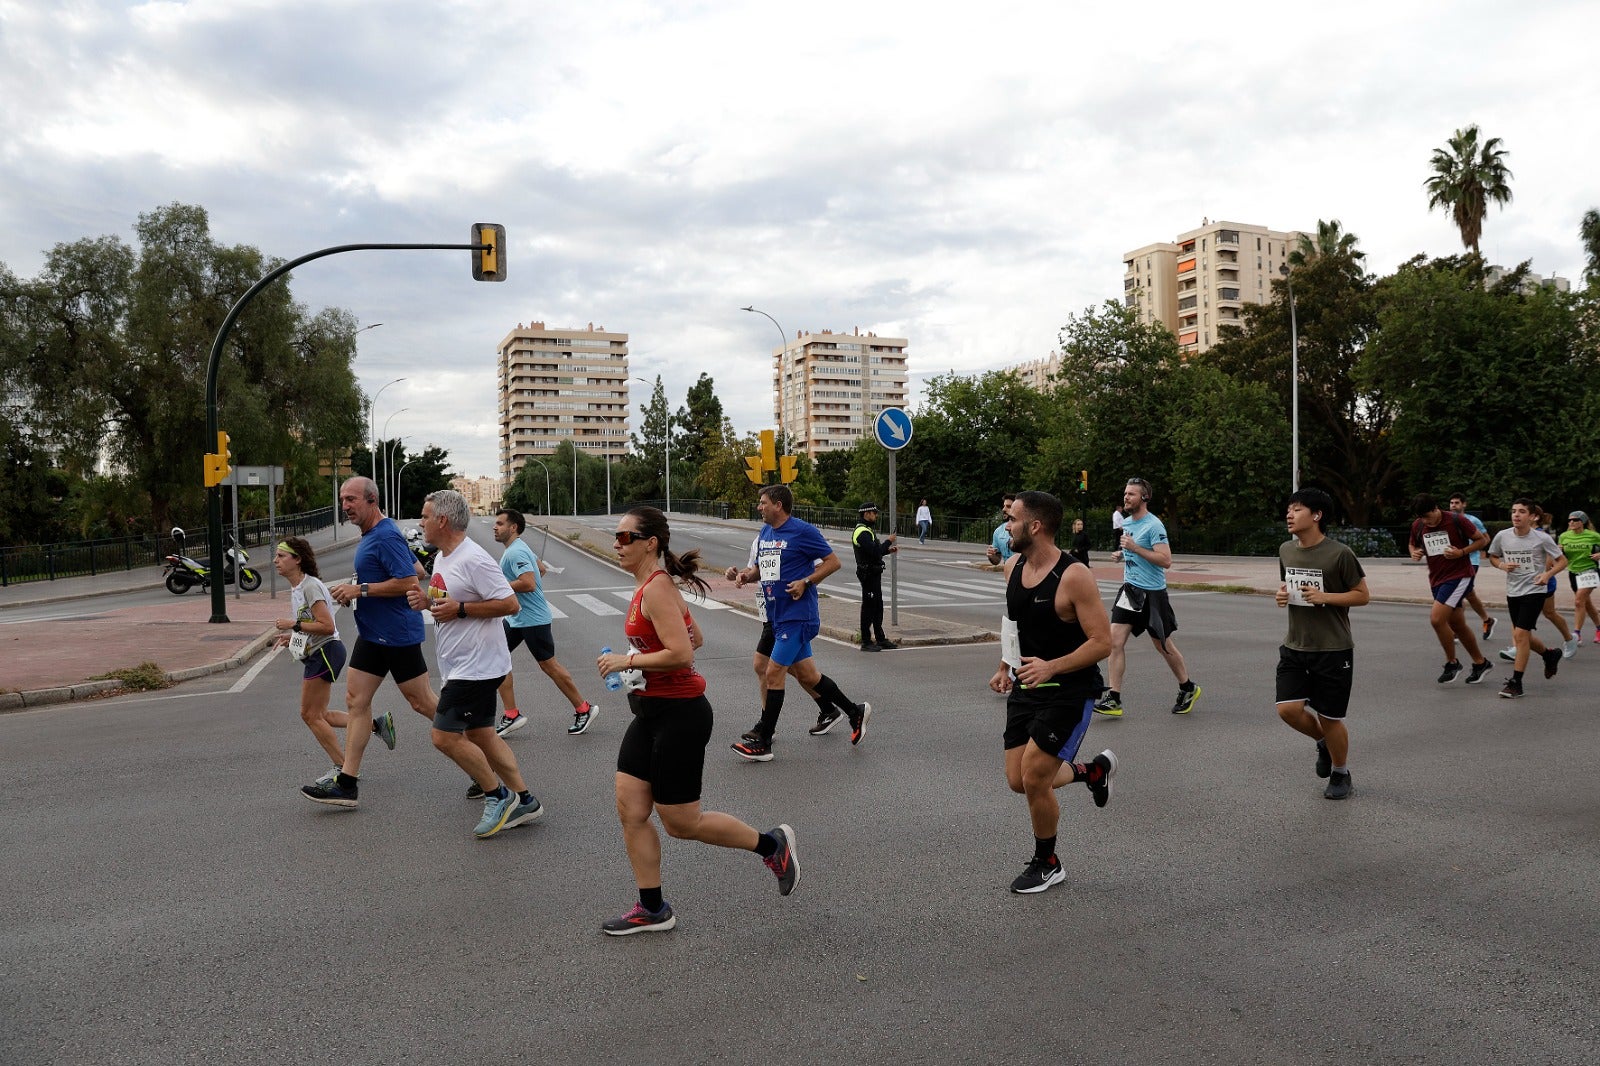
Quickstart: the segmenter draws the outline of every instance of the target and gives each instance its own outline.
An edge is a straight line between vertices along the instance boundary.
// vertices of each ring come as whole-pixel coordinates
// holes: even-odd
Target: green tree
[[[705,462],[707,457],[720,446],[724,417],[722,405],[716,394],[713,378],[702,372],[695,383],[687,390],[685,407],[680,408],[675,418],[675,432],[673,442],[674,462],[681,461],[697,469]]]
[[[1475,254],[1479,252],[1482,225],[1490,203],[1507,204],[1512,198],[1509,181],[1513,176],[1505,162],[1506,153],[1498,136],[1479,143],[1480,129],[1476,124],[1455,131],[1445,148],[1435,148],[1430,164],[1433,174],[1424,182],[1430,210],[1437,208],[1448,210],[1466,248]]]
[[[1600,210],[1590,209],[1584,214],[1580,228],[1580,235],[1584,248],[1586,259],[1585,273],[1586,279],[1591,285],[1600,280]]]
[[[815,462],[817,475],[832,505],[844,506],[851,502],[848,498],[849,476],[854,450],[839,449],[820,453]]]
[[[1341,223],[1337,219],[1326,221],[1318,219],[1316,237],[1306,234],[1300,234],[1295,248],[1288,257],[1289,265],[1302,268],[1320,257],[1338,257],[1361,273],[1361,266],[1366,254],[1356,249],[1358,239],[1354,233],[1343,232]]]

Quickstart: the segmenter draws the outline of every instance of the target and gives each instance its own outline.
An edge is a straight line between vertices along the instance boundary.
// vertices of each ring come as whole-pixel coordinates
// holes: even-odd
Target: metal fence
[[[175,549],[175,541],[170,536],[113,538],[32,546],[0,547],[0,587],[20,583],[99,574],[161,564]],[[300,535],[328,527],[334,520],[334,508],[327,507],[298,514],[277,516],[276,535]],[[239,542],[245,548],[263,543],[275,533],[268,519],[251,519],[239,523]],[[188,538],[191,548],[198,542],[202,550],[205,536],[203,525],[198,532],[191,531]],[[232,525],[225,525],[225,530],[231,533]]]

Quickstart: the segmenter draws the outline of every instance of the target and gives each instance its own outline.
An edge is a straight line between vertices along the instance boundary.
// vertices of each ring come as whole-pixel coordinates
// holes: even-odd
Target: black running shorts
[[[390,646],[374,643],[358,637],[350,657],[349,669],[380,677],[392,676],[397,684],[403,684],[428,672],[421,645]]]
[[[1276,704],[1305,702],[1319,717],[1342,721],[1346,716],[1353,683],[1353,649],[1324,652],[1297,651],[1280,645],[1280,658],[1276,672]]]
[[[552,624],[547,624],[525,627],[516,627],[506,624],[506,631],[508,649],[513,651],[521,644],[526,643],[537,662],[545,662],[555,657],[555,649]]]
[[[632,693],[627,697],[634,716],[626,731],[618,755],[617,772],[649,782],[655,804],[670,805],[697,802],[701,797],[705,750],[712,733],[714,711],[704,695],[687,699],[654,697]]]
[[[498,689],[505,677],[468,680],[458,679],[447,681],[440,693],[432,726],[442,732],[463,733],[473,729],[494,728],[498,708],[497,699]]]

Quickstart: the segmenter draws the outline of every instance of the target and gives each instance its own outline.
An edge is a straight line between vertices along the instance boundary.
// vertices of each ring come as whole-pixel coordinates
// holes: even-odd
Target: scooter
[[[437,547],[425,541],[420,527],[411,530],[407,537],[409,547],[413,554],[428,574],[432,574],[438,551]]]
[[[212,570],[208,562],[202,562],[184,553],[186,538],[184,530],[174,526],[172,535],[177,551],[166,557],[165,578],[166,589],[176,595],[182,595],[195,586],[208,589],[212,579]],[[259,572],[245,565],[248,561],[248,554],[236,545],[231,535],[227,533],[222,578],[224,585],[233,584],[237,572],[240,589],[253,592],[262,583]]]

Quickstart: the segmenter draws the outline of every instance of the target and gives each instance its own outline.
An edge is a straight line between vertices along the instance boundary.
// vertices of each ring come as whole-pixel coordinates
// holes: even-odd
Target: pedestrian
[[[301,718],[334,765],[318,782],[325,783],[335,780],[344,760],[343,747],[335,731],[347,728],[348,714],[329,709],[332,686],[345,666],[347,653],[337,627],[327,586],[322,582],[313,548],[304,538],[292,536],[278,543],[274,555],[275,569],[290,585],[291,618],[276,620],[275,625],[280,634],[276,646],[288,648],[294,660],[303,663],[300,708]],[[393,749],[392,716],[384,723],[373,722],[372,730]]]
[[[1060,806],[1054,790],[1078,780],[1086,785],[1097,808],[1107,806],[1118,764],[1114,753],[1106,749],[1086,763],[1074,762],[1091,719],[1094,703],[1103,683],[1098,663],[1110,654],[1110,625],[1094,578],[1075,558],[1056,547],[1054,540],[1064,512],[1059,500],[1044,492],[1024,491],[1013,501],[1009,523],[1014,557],[1006,563],[1006,609],[1001,663],[989,683],[992,690],[1007,696],[1003,741],[1005,778],[1009,789],[1026,797],[1034,844],[1034,855],[1010,885],[1012,893],[1040,893],[1066,879],[1056,848]]]
[[[1348,799],[1354,791],[1348,766],[1349,738],[1345,722],[1353,683],[1353,642],[1348,611],[1371,601],[1363,569],[1351,548],[1326,536],[1327,521],[1334,503],[1327,493],[1315,488],[1298,490],[1290,498],[1285,518],[1290,539],[1279,547],[1281,585],[1276,595],[1277,606],[1288,609],[1287,636],[1280,647],[1276,676],[1276,711],[1285,724],[1316,741],[1315,774],[1328,780],[1323,796],[1331,800]]]
[[[1112,508],[1111,519],[1113,538],[1113,543],[1120,545],[1122,533],[1124,527],[1125,519],[1120,506]]]
[[[1575,640],[1581,644],[1583,625],[1586,617],[1595,622],[1593,643],[1600,644],[1600,608],[1595,601],[1595,589],[1600,586],[1600,534],[1591,529],[1586,511],[1574,510],[1568,516],[1568,529],[1559,537],[1559,545],[1568,561],[1569,582],[1575,596],[1575,611],[1573,621],[1573,635]]]
[[[992,533],[991,541],[986,553],[988,561],[991,565],[1003,565],[1012,555],[1008,525],[1010,508],[1015,498],[1014,494],[1008,493],[1003,496],[1001,511],[1001,520]]]
[[[1561,649],[1547,648],[1534,631],[1550,597],[1549,584],[1556,574],[1567,567],[1567,559],[1553,541],[1535,526],[1537,505],[1528,498],[1517,498],[1510,508],[1512,527],[1498,532],[1486,551],[1490,565],[1507,573],[1507,612],[1511,620],[1515,653],[1513,673],[1500,692],[1500,697],[1514,699],[1523,697],[1523,676],[1531,653],[1541,656],[1546,679],[1555,677],[1563,656]]]
[[[1458,639],[1473,664],[1466,684],[1480,684],[1491,668],[1481,654],[1476,637],[1465,621],[1465,597],[1474,584],[1470,553],[1482,550],[1488,542],[1487,534],[1478,530],[1461,515],[1440,509],[1434,497],[1426,493],[1415,496],[1412,502],[1414,519],[1409,536],[1409,553],[1415,562],[1426,559],[1433,602],[1430,612],[1430,623],[1447,659],[1437,681],[1441,684],[1450,683],[1464,671],[1454,648]]]
[[[1122,716],[1121,689],[1126,667],[1126,648],[1129,638],[1148,632],[1153,644],[1180,685],[1171,714],[1189,714],[1194,708],[1203,690],[1189,678],[1185,660],[1171,638],[1178,625],[1167,593],[1166,572],[1173,560],[1165,524],[1148,509],[1154,491],[1147,480],[1135,477],[1126,482],[1123,498],[1125,512],[1119,549],[1111,558],[1124,566],[1124,581],[1117,594],[1110,616],[1112,645],[1109,657],[1109,690],[1094,705],[1095,712],[1116,718]]]
[[[1086,566],[1090,566],[1090,540],[1085,528],[1084,520],[1080,518],[1074,520],[1071,547],[1071,554]]]
[[[556,658],[552,614],[542,591],[542,578],[547,569],[545,562],[521,539],[526,527],[525,517],[518,510],[503,508],[497,511],[493,528],[494,538],[505,548],[499,563],[503,575],[518,598],[519,608],[516,614],[504,623],[508,649],[514,651],[519,645],[526,644],[542,672],[553,682],[572,707],[573,721],[566,729],[569,735],[580,735],[588,729],[595,717],[596,707],[583,697],[570,673]],[[515,732],[526,724],[527,716],[519,712],[516,701],[513,671],[507,674],[498,692],[505,714],[496,732],[503,737]]]
[[[340,485],[339,500],[346,521],[361,529],[361,540],[355,551],[353,582],[330,585],[329,593],[335,603],[354,609],[358,636],[350,655],[346,680],[347,724],[342,768],[333,781],[320,781],[302,787],[302,793],[312,801],[349,809],[359,805],[359,772],[364,751],[375,722],[384,741],[393,748],[394,723],[391,712],[374,719],[371,702],[385,677],[392,676],[402,696],[417,713],[432,721],[437,705],[422,650],[424,628],[421,618],[407,606],[408,594],[418,589],[418,576],[422,571],[398,525],[380,510],[375,482],[365,477],[352,477]]]
[[[532,822],[543,815],[543,807],[526,786],[512,750],[495,731],[497,693],[512,664],[502,619],[517,613],[520,604],[494,559],[466,534],[471,515],[463,495],[453,490],[430,492],[422,508],[422,526],[429,541],[439,549],[426,592],[413,588],[407,598],[414,611],[427,610],[434,619],[437,659],[445,682],[439,695],[431,735],[434,746],[471,777],[483,794],[483,813],[473,835],[484,840],[505,829]]]
[[[773,735],[784,703],[786,673],[794,666],[796,678],[827,700],[835,714],[825,722],[820,717],[812,735],[824,734],[841,713],[851,724],[851,745],[860,744],[871,712],[871,704],[848,701],[833,680],[823,675],[815,663],[811,642],[821,630],[816,586],[840,568],[839,558],[815,526],[792,516],[793,496],[787,484],[762,487],[757,507],[765,524],[759,535],[757,573],[775,640],[765,676],[766,685],[761,720],[732,747],[746,761],[771,762]]]
[[[1465,602],[1479,617],[1482,628],[1482,636],[1485,641],[1490,639],[1497,621],[1490,613],[1480,597],[1476,588],[1476,576],[1481,565],[1480,551],[1472,551],[1468,557],[1474,579],[1473,584],[1465,597]],[[1487,536],[1487,530],[1481,519],[1467,511],[1466,499],[1462,493],[1457,492],[1452,494],[1449,500],[1449,509],[1472,524],[1476,531]]]
[[[794,830],[785,823],[763,834],[731,815],[701,809],[705,749],[713,729],[713,710],[705,695],[705,680],[695,669],[689,616],[678,582],[707,592],[706,582],[698,576],[699,552],[691,551],[679,558],[670,551],[670,532],[665,515],[653,506],[631,508],[618,522],[615,541],[619,563],[637,583],[625,622],[629,652],[601,654],[596,665],[601,676],[625,670],[642,672],[643,688],[628,694],[632,718],[619,749],[615,779],[616,805],[639,899],[626,913],[602,923],[603,932],[615,936],[671,930],[677,918],[662,894],[661,841],[650,820],[653,811],[670,837],[755,852],[777,878],[780,894],[787,897],[798,884],[800,871]]]
[[[852,534],[857,576],[862,590],[859,622],[862,652],[875,652],[894,649],[898,646],[888,640],[883,627],[882,575],[887,555],[897,552],[896,535],[890,533],[880,540],[872,529],[878,518],[878,509],[875,503],[868,503],[858,509],[858,523]]]
[[[919,532],[919,543],[924,544],[931,530],[932,516],[927,500],[922,498],[915,514],[915,519]]]

